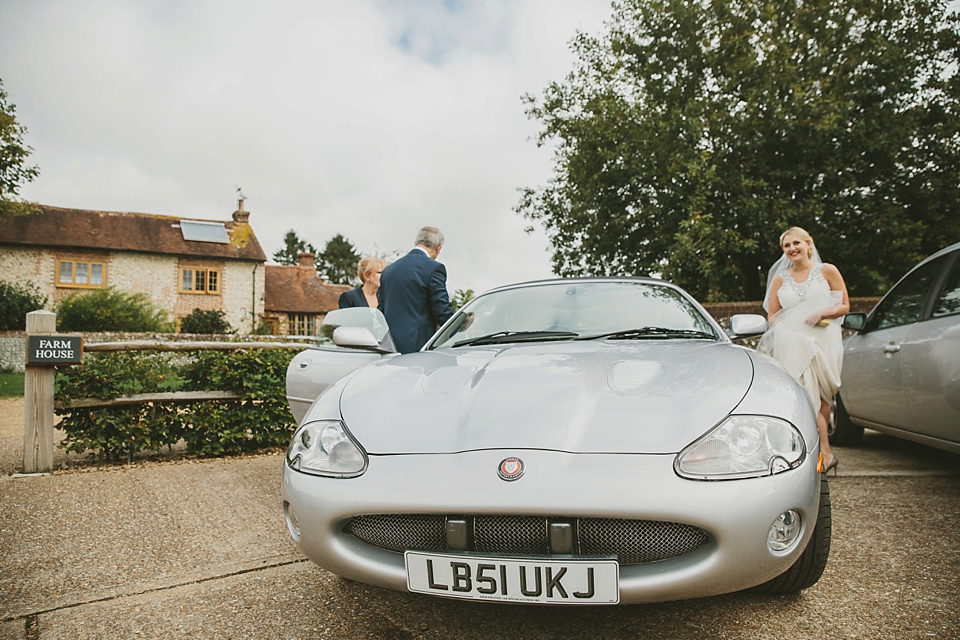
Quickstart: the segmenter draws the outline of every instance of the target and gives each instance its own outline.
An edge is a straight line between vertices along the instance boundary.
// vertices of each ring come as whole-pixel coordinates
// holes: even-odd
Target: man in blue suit
[[[435,227],[423,227],[417,234],[414,248],[405,256],[386,267],[381,274],[379,292],[379,306],[385,316],[396,347],[402,353],[418,352],[440,325],[452,316],[453,312],[446,288],[446,271],[444,265],[436,261],[444,240],[442,232]]]

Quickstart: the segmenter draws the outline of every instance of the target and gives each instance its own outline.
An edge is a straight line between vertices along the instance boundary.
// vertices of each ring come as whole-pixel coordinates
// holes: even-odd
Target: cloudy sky
[[[236,207],[236,188],[241,186],[255,232],[268,257],[280,248],[289,228],[319,248],[339,232],[364,253],[408,251],[418,227],[430,223],[443,229],[447,241],[439,259],[447,265],[449,292],[470,288],[480,292],[496,285],[550,275],[549,245],[543,232],[524,233],[529,222],[513,212],[520,187],[542,185],[553,170],[551,152],[534,144],[540,123],[527,119],[520,96],[536,94],[571,71],[574,59],[568,43],[578,30],[597,35],[610,15],[609,0],[316,0],[261,2],[245,0],[0,0],[0,78],[35,153],[29,159],[42,173],[20,193],[28,199],[53,206],[227,220]]]

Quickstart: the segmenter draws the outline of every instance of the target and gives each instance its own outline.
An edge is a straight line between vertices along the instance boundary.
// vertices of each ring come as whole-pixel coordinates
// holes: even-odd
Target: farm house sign
[[[72,335],[57,334],[53,335],[29,335],[27,349],[27,364],[68,365],[82,363],[83,351],[83,337],[79,335]]]

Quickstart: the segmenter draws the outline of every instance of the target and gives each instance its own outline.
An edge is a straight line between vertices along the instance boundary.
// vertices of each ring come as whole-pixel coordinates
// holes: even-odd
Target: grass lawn
[[[0,372],[0,398],[7,397],[22,397],[24,393],[24,373],[18,373]]]

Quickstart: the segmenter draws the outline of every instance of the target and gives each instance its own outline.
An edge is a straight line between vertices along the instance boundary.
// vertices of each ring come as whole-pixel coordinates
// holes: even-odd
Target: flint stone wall
[[[231,326],[241,332],[253,332],[264,310],[265,266],[255,261],[223,260],[127,252],[53,250],[16,247],[4,247],[0,252],[0,272],[5,280],[22,284],[32,283],[47,300],[46,309],[52,311],[61,300],[72,294],[90,292],[95,289],[57,285],[56,272],[58,259],[100,262],[105,265],[103,287],[114,286],[126,292],[147,294],[153,304],[170,313],[171,319],[184,317],[195,309],[222,310]],[[185,267],[213,269],[220,271],[219,295],[184,293],[178,290],[179,269]]]

